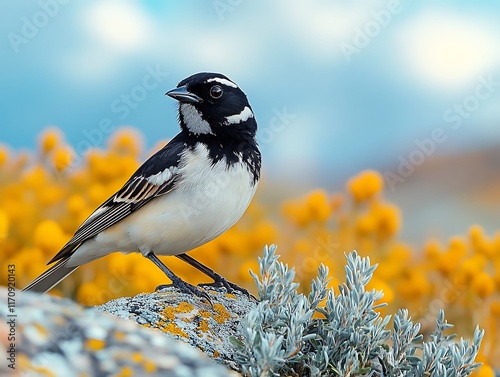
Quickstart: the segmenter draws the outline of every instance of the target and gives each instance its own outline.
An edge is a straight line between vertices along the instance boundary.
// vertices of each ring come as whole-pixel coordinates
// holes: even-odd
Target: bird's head
[[[192,135],[208,137],[211,135],[219,137],[239,139],[250,137],[255,138],[257,126],[252,109],[243,91],[232,81],[222,74],[214,73],[197,73],[181,81],[176,88],[165,94],[179,101],[179,117],[182,129]]]

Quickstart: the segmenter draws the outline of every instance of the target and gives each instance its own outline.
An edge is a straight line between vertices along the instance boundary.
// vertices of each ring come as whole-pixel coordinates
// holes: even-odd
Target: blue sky
[[[0,99],[2,104],[0,140],[15,147],[33,147],[38,133],[48,125],[57,125],[74,146],[106,117],[117,125],[133,125],[143,132],[149,145],[176,134],[175,103],[162,95],[183,78],[197,71],[220,71],[237,82],[246,91],[255,110],[262,132],[259,136],[270,167],[292,166],[289,176],[316,166],[309,174],[314,177],[329,166],[347,176],[367,166],[380,167],[397,163],[397,156],[412,151],[415,138],[423,138],[442,123],[445,110],[472,93],[480,78],[492,75],[500,82],[500,23],[500,3],[492,1],[465,2],[395,1],[348,2],[344,1],[191,1],[175,2],[119,0],[83,1],[42,0],[36,1],[2,2],[0,51],[2,58]],[[500,90],[482,103],[467,121],[471,126],[462,128],[439,152],[452,152],[494,144],[500,140]],[[157,71],[157,85],[145,93],[136,88],[150,71]],[[269,130],[276,112],[289,113],[288,124]],[[139,101],[124,103],[122,95],[134,95]],[[125,113],[120,105],[124,105],[131,110]]]
[[[178,131],[175,102],[163,94],[185,77],[200,71],[224,72],[247,93],[256,114],[267,177],[288,180],[310,187],[331,182],[341,182],[363,169],[374,168],[383,171],[396,171],[401,157],[408,158],[416,149],[416,140],[428,139],[438,127],[444,131],[447,140],[436,145],[431,157],[446,154],[451,155],[500,145],[500,3],[496,1],[305,1],[187,0],[180,2],[124,0],[38,0],[0,2],[0,141],[16,148],[34,148],[38,133],[51,124],[61,128],[72,146],[91,144],[102,148],[106,131],[94,137],[103,123],[134,126],[144,134],[147,146],[153,146],[157,140],[173,137]]]

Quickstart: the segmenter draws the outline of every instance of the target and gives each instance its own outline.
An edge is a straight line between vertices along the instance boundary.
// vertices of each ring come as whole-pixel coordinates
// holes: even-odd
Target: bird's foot
[[[170,286],[173,286],[179,289],[182,293],[193,294],[203,299],[206,299],[211,306],[213,306],[212,302],[209,295],[205,292],[199,289],[199,288],[184,281],[179,278],[177,281],[175,278],[172,284],[160,285],[156,287],[155,291],[160,291]]]
[[[239,292],[252,299],[256,301],[258,300],[246,289],[241,287],[236,284],[229,281],[220,275],[217,275],[215,279],[214,278],[214,283],[201,284],[201,285],[206,286],[220,286],[224,287],[227,291],[228,293]]]

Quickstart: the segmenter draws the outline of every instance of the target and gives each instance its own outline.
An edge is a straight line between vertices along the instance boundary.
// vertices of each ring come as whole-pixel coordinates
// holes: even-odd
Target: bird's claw
[[[155,291],[160,291],[168,287],[173,286],[179,289],[181,292],[189,294],[193,294],[203,299],[206,299],[211,306],[213,306],[213,304],[211,300],[209,295],[205,292],[201,290],[197,287],[188,283],[184,282],[184,281],[179,279],[179,280],[172,283],[173,284],[160,285],[156,287]]]
[[[220,276],[215,279],[214,283],[210,283],[202,284],[200,285],[207,286],[221,286],[225,288],[228,293],[240,292],[241,293],[249,298],[253,299],[253,300],[257,301],[257,299],[246,289],[239,286],[238,285],[227,280],[221,276]]]

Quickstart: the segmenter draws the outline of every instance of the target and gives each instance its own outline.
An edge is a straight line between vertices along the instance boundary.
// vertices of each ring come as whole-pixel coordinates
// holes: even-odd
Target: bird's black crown
[[[179,116],[182,129],[195,135],[212,135],[221,138],[232,138],[239,139],[251,137],[255,137],[257,126],[252,109],[244,92],[232,81],[224,75],[216,73],[197,73],[181,81],[176,88],[167,94],[179,100]]]

